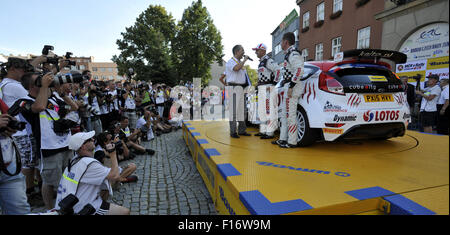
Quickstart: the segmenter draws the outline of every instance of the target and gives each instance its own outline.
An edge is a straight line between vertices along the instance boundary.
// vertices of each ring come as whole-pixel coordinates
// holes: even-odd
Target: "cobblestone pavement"
[[[182,136],[182,130],[180,130],[159,136],[150,142],[143,143],[145,147],[150,148],[156,151],[155,155],[151,156],[145,155],[139,155],[132,160],[119,163],[122,167],[132,162],[137,165],[137,169],[134,174],[138,176],[138,181],[134,183],[123,184],[114,189],[111,202],[129,208],[132,215],[216,215],[217,213],[210,195],[194,163]],[[32,208],[32,213],[42,212],[43,208]]]

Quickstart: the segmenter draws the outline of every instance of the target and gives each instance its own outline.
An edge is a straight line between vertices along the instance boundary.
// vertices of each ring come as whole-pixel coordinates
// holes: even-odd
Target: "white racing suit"
[[[270,57],[270,55],[265,55],[260,59],[260,63],[258,67],[258,115],[260,119],[260,133],[265,134],[269,136],[273,136],[276,129],[277,129],[278,125],[277,117],[278,117],[277,101],[277,97],[278,93],[274,86],[278,80],[280,75],[280,69],[278,65]]]
[[[283,88],[285,92],[283,98],[281,119],[282,125],[280,129],[280,140],[286,141],[286,136],[288,144],[297,145],[298,140],[297,117],[297,109],[298,101],[301,95],[301,90],[302,92],[304,84],[300,81],[302,77],[304,70],[304,60],[300,52],[296,50],[294,46],[291,46],[286,52],[285,60],[283,66],[284,86]],[[290,99],[288,96],[288,91],[289,87],[293,89],[292,96]],[[287,124],[283,125],[283,122]]]

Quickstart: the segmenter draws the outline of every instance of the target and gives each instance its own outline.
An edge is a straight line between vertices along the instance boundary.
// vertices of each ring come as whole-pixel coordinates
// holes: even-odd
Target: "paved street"
[[[213,202],[203,181],[197,170],[184,141],[182,137],[182,129],[156,137],[153,141],[145,143],[145,146],[156,150],[155,156],[138,155],[134,160],[121,162],[120,165],[123,166],[130,162],[134,162],[137,166],[135,174],[140,179],[134,183],[124,184],[115,189],[112,202],[126,207],[130,209],[132,215],[215,215],[216,211]],[[42,212],[42,208],[33,208],[31,212]]]

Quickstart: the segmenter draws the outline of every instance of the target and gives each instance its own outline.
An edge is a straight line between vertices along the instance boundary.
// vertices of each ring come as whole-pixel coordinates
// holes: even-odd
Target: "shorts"
[[[421,122],[422,126],[425,127],[435,126],[438,123],[436,122],[437,116],[437,112],[420,112]]]
[[[15,145],[17,146],[19,153],[21,157],[22,168],[28,169],[31,168],[35,168],[39,166],[39,158],[37,157],[36,150],[36,142],[35,138],[31,135],[30,136],[26,135],[22,136],[19,136],[13,137]]]
[[[102,203],[100,207],[94,214],[95,215],[107,215],[107,214],[109,211],[110,207],[110,203],[105,201],[102,201]]]
[[[59,184],[64,170],[67,166],[69,161],[73,156],[73,152],[71,151],[64,151],[51,156],[46,158],[42,158],[42,166],[41,175],[43,183],[43,184],[47,185],[51,185],[56,188]]]

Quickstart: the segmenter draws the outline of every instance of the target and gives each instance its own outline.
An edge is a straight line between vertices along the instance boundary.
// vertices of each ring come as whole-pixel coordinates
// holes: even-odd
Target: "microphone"
[[[253,61],[253,59],[248,56],[247,55],[248,60]]]

